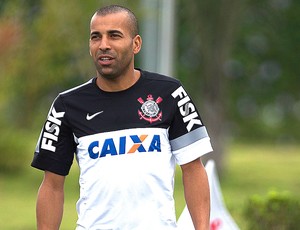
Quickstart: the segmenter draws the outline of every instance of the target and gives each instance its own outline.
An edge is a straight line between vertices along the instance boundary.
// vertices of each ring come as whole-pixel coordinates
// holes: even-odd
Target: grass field
[[[230,146],[226,160],[226,171],[220,176],[220,181],[225,203],[231,214],[241,229],[245,229],[245,220],[242,214],[246,200],[253,194],[264,195],[269,191],[273,189],[277,191],[289,191],[300,199],[300,182],[299,178],[300,172],[300,146],[237,144]],[[42,173],[29,167],[22,175],[16,175],[4,176],[0,174],[0,223],[1,229],[10,230],[30,230],[35,229],[35,203],[37,190],[42,178]],[[77,184],[78,171],[76,167],[73,167],[69,177],[67,177],[66,184],[65,210],[61,230],[75,229],[76,216],[75,205],[78,195],[78,182]],[[185,205],[182,192],[182,186],[180,182],[180,171],[177,171],[175,197],[178,216]],[[30,164],[30,159],[23,164]]]

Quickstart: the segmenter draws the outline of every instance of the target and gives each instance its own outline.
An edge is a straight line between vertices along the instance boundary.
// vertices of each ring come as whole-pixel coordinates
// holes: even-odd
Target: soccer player
[[[122,6],[112,5],[97,10],[91,19],[90,28],[89,51],[96,68],[96,76],[84,84],[59,94],[53,102],[39,139],[31,166],[44,171],[44,178],[39,189],[37,201],[37,226],[39,230],[59,229],[63,214],[64,192],[64,182],[75,156],[80,169],[80,195],[77,205],[78,218],[76,230],[106,230],[167,230],[176,229],[175,205],[173,197],[175,165],[181,165],[185,199],[196,230],[209,229],[210,198],[207,176],[200,157],[213,150],[205,127],[193,102],[180,82],[173,78],[135,68],[134,57],[141,49],[142,39],[139,34],[137,20],[133,12]]]

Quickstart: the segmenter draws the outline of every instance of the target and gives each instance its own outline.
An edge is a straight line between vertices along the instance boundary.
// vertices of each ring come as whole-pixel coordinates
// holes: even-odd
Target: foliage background
[[[299,127],[300,96],[299,85],[300,70],[297,65],[300,53],[300,32],[298,28],[300,24],[300,20],[297,15],[300,9],[300,1],[286,0],[259,0],[238,1],[232,0],[190,1],[179,1],[178,13],[178,56],[177,61],[178,75],[188,87],[194,95],[201,95],[201,91],[207,94],[216,88],[215,96],[221,91],[225,105],[224,112],[227,134],[236,139],[250,141],[273,141],[282,143],[298,141],[300,136]],[[204,80],[206,65],[212,65],[211,75],[207,77],[215,80],[208,90]],[[202,108],[207,96],[200,97],[195,97],[202,102],[198,105]],[[229,48],[224,55],[224,49],[222,43],[226,43]],[[221,55],[226,56],[221,64],[218,63]],[[216,67],[221,71],[220,77],[216,78],[217,72]],[[187,13],[192,7],[197,13]],[[193,23],[194,19],[198,23]]]

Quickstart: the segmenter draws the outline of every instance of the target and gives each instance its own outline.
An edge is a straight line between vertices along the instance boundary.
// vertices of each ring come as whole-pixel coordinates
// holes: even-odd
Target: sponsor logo
[[[41,148],[47,150],[54,152],[55,152],[56,148],[53,144],[53,142],[57,142],[58,140],[58,136],[60,132],[61,121],[60,119],[64,116],[65,112],[57,112],[54,107],[53,107],[49,116],[45,124],[44,129],[43,135],[41,141]]]
[[[102,111],[98,112],[97,112],[91,115],[88,113],[86,116],[86,120],[88,120],[88,121],[92,119],[98,115],[104,112]]]
[[[152,137],[148,135],[130,135],[128,136],[122,136],[118,138],[108,138],[103,141],[95,141],[90,144],[88,148],[88,151],[90,158],[95,159],[108,156],[107,155],[115,156],[117,155],[130,154],[138,152],[140,153],[145,152],[161,152],[161,146],[160,135],[153,135]]]
[[[177,104],[180,112],[183,117],[183,122],[186,123],[187,123],[186,128],[188,131],[189,132],[191,131],[194,125],[202,125],[202,122],[201,122],[198,114],[194,105],[191,101],[185,90],[184,90],[182,86],[181,86],[175,90],[172,94],[173,98],[175,98],[179,97],[180,100],[179,100]]]
[[[162,102],[163,98],[159,97],[154,101],[154,100],[151,94],[149,94],[146,101],[144,101],[141,97],[136,100],[142,104],[141,109],[142,110],[138,110],[138,114],[140,117],[140,119],[143,119],[151,123],[152,123],[159,120],[161,121],[162,116],[162,112],[161,112],[159,107],[158,104]]]

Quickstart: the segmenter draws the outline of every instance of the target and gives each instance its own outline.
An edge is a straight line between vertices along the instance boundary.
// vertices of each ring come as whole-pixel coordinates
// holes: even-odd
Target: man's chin
[[[115,72],[111,71],[100,71],[102,72],[98,72],[101,77],[103,78],[113,80],[111,79],[116,79],[118,76]]]

